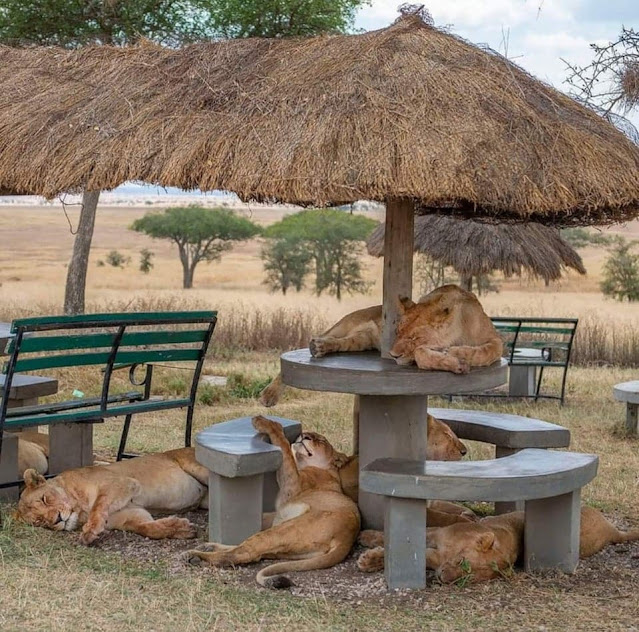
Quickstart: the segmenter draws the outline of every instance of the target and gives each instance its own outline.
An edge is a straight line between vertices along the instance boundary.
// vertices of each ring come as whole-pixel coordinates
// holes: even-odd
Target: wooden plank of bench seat
[[[56,394],[58,391],[58,380],[54,378],[49,377],[26,375],[14,375],[9,393],[9,400],[26,400]],[[4,387],[6,376],[0,374],[0,399]]]
[[[520,451],[513,455],[494,460],[449,462],[437,461],[414,461],[406,459],[379,459],[365,466],[360,473],[360,488],[368,492],[387,496],[436,500],[482,501],[511,501],[547,498],[571,492],[584,486],[596,476],[599,459],[596,455],[528,448]]]
[[[471,410],[436,408],[429,408],[428,412],[437,419],[446,423],[460,438],[490,443],[500,447],[515,449],[534,448],[557,448],[568,447],[570,443],[570,431],[564,427],[537,419],[509,414],[475,410]]]

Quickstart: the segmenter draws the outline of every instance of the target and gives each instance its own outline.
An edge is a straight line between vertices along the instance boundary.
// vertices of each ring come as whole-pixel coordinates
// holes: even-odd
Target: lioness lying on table
[[[276,511],[270,527],[246,539],[242,544],[235,546],[210,543],[201,550],[188,551],[186,559],[195,565],[203,561],[214,566],[229,566],[257,562],[263,559],[279,559],[292,560],[273,564],[259,571],[255,579],[260,585],[273,588],[284,588],[291,585],[291,581],[280,573],[332,567],[344,559],[352,548],[360,529],[360,518],[357,506],[341,489],[338,472],[334,462],[335,453],[329,442],[322,436],[314,433],[304,433],[291,446],[277,422],[258,416],[252,420],[256,430],[267,435],[273,445],[281,448],[283,460],[277,475],[279,491],[276,501]]]
[[[455,285],[446,285],[435,290],[414,303],[409,299],[400,299],[401,320],[398,325],[396,341],[390,352],[399,365],[415,363],[422,369],[449,371],[455,373],[467,373],[471,367],[487,366],[498,360],[502,353],[502,341],[475,295]],[[309,344],[311,355],[318,358],[331,353],[360,351],[380,349],[382,322],[382,305],[356,311],[346,316],[320,336],[312,339]],[[261,403],[268,407],[274,406],[280,399],[284,387],[279,374],[264,390],[260,397]]]
[[[478,522],[464,524],[460,523],[440,528],[427,528],[426,568],[435,570],[441,582],[450,583],[464,577],[473,582],[488,580],[497,577],[514,565],[523,552],[524,512],[514,512],[501,515],[487,517]],[[582,505],[580,527],[580,558],[588,558],[612,543],[639,540],[639,530],[626,533],[620,531],[605,518],[600,511]],[[381,570],[384,566],[383,533],[378,531],[362,531],[360,541],[364,546],[375,547],[361,554],[357,563],[360,570],[370,572]]]
[[[131,531],[150,538],[193,538],[196,534],[195,526],[187,519],[174,516],[154,519],[148,511],[167,512],[182,511],[207,505],[208,470],[195,461],[194,448],[183,448],[109,464],[79,468],[66,471],[53,479],[47,480],[33,469],[27,469],[24,475],[26,488],[21,495],[16,513],[17,518],[32,525],[60,531],[72,531],[82,525],[81,543],[91,544],[106,530],[120,530]]]

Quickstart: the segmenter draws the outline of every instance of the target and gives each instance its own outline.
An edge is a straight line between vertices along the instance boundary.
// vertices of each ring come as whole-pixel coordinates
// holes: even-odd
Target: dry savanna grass
[[[103,543],[91,550],[80,546],[74,534],[57,534],[12,523],[7,507],[3,510],[4,528],[0,533],[0,627],[3,631],[60,630],[283,630],[456,630],[461,629],[630,630],[638,621],[639,546],[617,546],[581,564],[575,576],[529,576],[518,572],[513,578],[467,587],[429,585],[426,592],[386,594],[381,577],[356,574],[352,557],[337,569],[293,577],[298,586],[292,594],[270,593],[253,584],[254,570],[187,569],[176,558],[190,543],[158,543],[125,534],[108,535]],[[278,369],[278,347],[300,343],[345,313],[381,300],[380,261],[367,258],[366,278],[376,282],[369,296],[348,297],[340,304],[331,297],[314,297],[309,290],[289,296],[270,295],[263,285],[258,240],[243,244],[224,256],[221,263],[203,265],[196,271],[194,291],[180,290],[181,268],[171,246],[125,230],[146,208],[99,208],[88,283],[88,302],[91,310],[218,308],[221,318],[204,374],[229,376],[229,388],[201,386],[194,430],[227,419],[264,412],[253,396]],[[635,369],[613,367],[578,366],[570,369],[565,407],[551,401],[464,399],[451,405],[516,413],[562,424],[572,431],[572,449],[600,455],[599,475],[583,492],[584,501],[602,509],[620,526],[639,526],[639,507],[636,502],[639,465],[638,441],[623,436],[624,407],[612,399],[612,384],[637,378]],[[0,255],[0,319],[59,312],[72,237],[60,208],[0,208],[3,248]],[[605,252],[586,249],[583,254],[589,277],[569,276],[548,287],[515,279],[502,282],[502,292],[481,298],[489,313],[581,317],[580,327],[590,318],[606,337],[637,329],[637,307],[605,301],[596,289]],[[289,390],[274,414],[296,419],[326,435],[345,452],[352,448],[352,400],[351,396]],[[129,445],[133,451],[152,452],[181,445],[184,415],[176,411],[134,418]],[[75,388],[88,395],[98,393],[100,373],[96,370],[59,370],[60,398],[67,399]],[[121,420],[95,425],[95,447],[99,458],[113,459],[121,428]],[[191,377],[187,371],[161,367],[155,376],[162,395],[182,394]],[[125,270],[95,265],[112,248],[134,259]],[[156,251],[155,267],[148,276],[137,271],[137,254],[143,247]],[[253,208],[244,211],[267,223],[277,220],[285,210]],[[491,458],[488,447],[471,443],[470,458]],[[549,371],[547,389],[558,389],[560,375]],[[633,236],[639,228],[633,224],[619,230]],[[126,388],[125,376],[116,376],[115,387]],[[432,397],[432,406],[449,406],[447,401]],[[74,226],[78,211],[69,210]]]

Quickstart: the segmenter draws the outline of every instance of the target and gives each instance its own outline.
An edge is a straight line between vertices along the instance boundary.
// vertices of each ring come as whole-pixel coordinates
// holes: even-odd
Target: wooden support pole
[[[398,297],[412,297],[413,254],[414,236],[414,203],[409,200],[390,198],[386,204],[383,287],[383,316],[381,346],[382,357],[390,357],[389,351],[394,343],[399,315],[398,304]]]

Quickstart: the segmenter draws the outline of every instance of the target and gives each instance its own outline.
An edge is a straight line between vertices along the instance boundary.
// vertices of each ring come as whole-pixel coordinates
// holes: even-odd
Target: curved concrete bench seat
[[[360,485],[365,491],[394,497],[461,501],[528,500],[562,495],[581,488],[596,476],[598,459],[596,455],[567,452],[557,452],[540,449],[525,449],[510,456],[493,460],[448,462],[444,461],[416,461],[404,459],[379,459],[363,468],[360,477]]]
[[[526,448],[564,448],[570,445],[570,431],[561,426],[540,420],[517,415],[477,410],[470,410],[435,408],[429,408],[428,412],[437,419],[446,422],[459,438],[495,444],[498,448],[507,448],[511,450],[518,450]]]
[[[209,540],[224,544],[237,544],[261,530],[263,511],[273,511],[277,490],[276,472],[282,464],[281,450],[267,442],[264,437],[252,427],[252,417],[243,417],[215,424],[198,433],[195,438],[195,459],[209,470]],[[292,442],[301,434],[301,423],[274,416],[267,417],[280,423],[288,440]]]
[[[630,435],[637,436],[639,433],[639,381],[631,381],[617,384],[613,388],[613,392],[614,398],[618,401],[626,403],[626,430]]]
[[[598,457],[594,455],[533,449],[524,449],[510,456],[493,460],[469,462],[441,462],[400,459],[379,459],[365,466],[360,474],[360,489],[387,497],[384,526],[385,538],[385,573],[389,588],[425,588],[426,524],[426,500],[525,500],[524,562],[527,570],[556,568],[573,573],[579,560],[580,489],[597,475]]]

